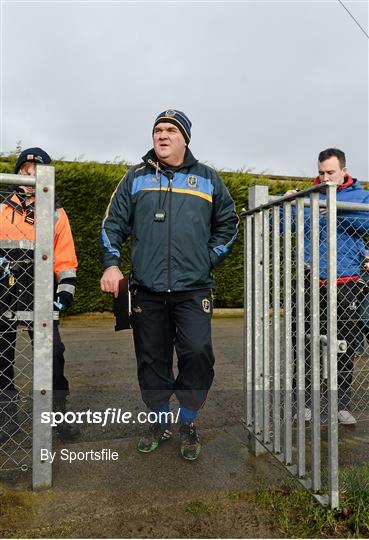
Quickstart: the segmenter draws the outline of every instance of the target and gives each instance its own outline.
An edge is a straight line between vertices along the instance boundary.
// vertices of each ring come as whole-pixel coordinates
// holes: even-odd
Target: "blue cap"
[[[22,165],[27,162],[33,162],[44,165],[48,165],[51,163],[51,159],[49,155],[45,151],[37,147],[29,148],[22,151],[19,156],[16,162],[15,166],[14,173],[17,174]]]

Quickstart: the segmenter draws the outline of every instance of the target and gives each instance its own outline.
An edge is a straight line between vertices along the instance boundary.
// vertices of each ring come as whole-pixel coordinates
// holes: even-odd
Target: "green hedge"
[[[56,174],[56,188],[60,199],[70,219],[79,263],[77,290],[73,306],[70,312],[77,313],[92,311],[106,311],[112,308],[111,296],[100,292],[99,283],[101,272],[99,260],[99,234],[101,222],[113,191],[129,166],[125,163],[69,162],[55,160]],[[217,286],[215,292],[215,307],[241,307],[243,303],[243,229],[241,225],[238,239],[229,258],[215,270]],[[257,176],[247,172],[219,172],[235,201],[238,214],[247,204],[248,187],[257,184],[269,185],[270,194],[281,194],[297,185],[297,179],[286,179],[285,181],[271,180],[266,176]],[[0,172],[10,173],[13,171],[15,156],[0,157]],[[129,245],[123,249],[122,266],[123,272],[127,273],[129,269]],[[305,183],[300,181],[299,188],[305,187]],[[306,180],[306,186],[310,184],[310,180]]]

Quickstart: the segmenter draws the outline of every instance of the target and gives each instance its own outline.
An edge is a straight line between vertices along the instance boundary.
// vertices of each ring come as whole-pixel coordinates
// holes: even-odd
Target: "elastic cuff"
[[[219,258],[217,254],[211,249],[209,251],[209,255],[212,267],[214,268],[215,267],[220,263]]]

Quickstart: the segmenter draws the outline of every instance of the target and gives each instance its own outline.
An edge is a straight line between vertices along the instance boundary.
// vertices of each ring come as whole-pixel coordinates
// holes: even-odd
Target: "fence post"
[[[252,307],[252,233],[252,216],[245,216],[244,227],[244,373],[245,405],[245,414],[246,426],[251,429],[253,420],[252,401],[252,390],[253,386],[252,375],[252,322],[253,318]]]
[[[264,363],[263,352],[264,348],[263,343],[264,339],[263,330],[263,242],[263,217],[261,212],[255,212],[253,220],[252,240],[253,244],[252,271],[252,281],[253,285],[252,296],[252,328],[253,332],[252,355],[253,389],[253,435],[249,439],[249,450],[256,456],[266,452],[265,447],[259,443],[255,436],[260,436],[265,427],[264,416],[264,396],[263,391],[264,385],[263,378],[264,374],[263,363]],[[251,186],[248,191],[249,210],[257,207],[268,202],[268,186]]]
[[[270,435],[270,413],[271,415],[270,403],[270,317],[269,313],[270,307],[270,245],[270,210],[263,210],[262,215],[262,226],[263,244],[262,249],[263,299],[263,316],[262,314],[263,324],[263,440],[264,444],[269,444],[271,440]]]
[[[299,478],[305,477],[306,473],[306,452],[305,405],[306,390],[305,387],[305,284],[304,259],[304,250],[305,234],[304,225],[305,221],[304,202],[303,198],[298,198],[296,202],[296,307],[296,351],[295,355],[296,367],[296,391],[297,419],[297,473]]]
[[[280,361],[281,357],[280,350],[280,320],[281,316],[280,311],[280,264],[281,260],[280,251],[280,209],[276,205],[273,209],[272,242],[272,278],[273,284],[272,289],[273,301],[272,299],[273,307],[272,357],[273,359],[273,435],[274,433],[273,445],[274,451],[277,455],[281,453],[281,419],[280,415],[281,405],[281,366]]]
[[[331,508],[338,508],[339,504],[338,454],[338,412],[337,401],[338,397],[337,378],[337,285],[336,281],[337,277],[337,240],[336,205],[336,192],[337,186],[327,182],[327,198],[328,254],[328,303],[327,326],[328,356],[328,416],[329,420],[328,425],[328,478],[329,504]]]
[[[291,296],[292,290],[291,286],[292,272],[292,238],[291,223],[292,217],[291,206],[291,202],[284,202],[283,206],[284,216],[284,225],[283,248],[284,253],[283,262],[284,267],[283,278],[284,283],[283,292],[284,299],[283,304],[284,336],[285,361],[284,376],[284,463],[288,466],[292,465],[292,390],[293,386],[292,343],[292,301]]]
[[[34,332],[33,355],[34,360],[33,377],[33,467],[32,485],[34,489],[49,488],[52,484],[52,466],[49,460],[42,459],[41,450],[52,451],[52,428],[50,423],[41,424],[41,413],[45,411],[52,411],[52,380],[53,358],[53,298],[54,222],[54,166],[36,166],[36,210],[35,225],[36,229],[34,263]]]
[[[311,266],[310,271],[311,275],[310,284],[310,331],[311,335],[310,340],[310,344],[311,398],[312,423],[311,432],[311,449],[312,453],[311,457],[312,469],[312,488],[315,493],[321,491],[321,411],[320,388],[320,285],[319,287],[320,263],[319,242],[320,236],[319,213],[319,193],[312,193],[310,199],[311,203],[310,207],[311,231],[310,229],[311,243]]]

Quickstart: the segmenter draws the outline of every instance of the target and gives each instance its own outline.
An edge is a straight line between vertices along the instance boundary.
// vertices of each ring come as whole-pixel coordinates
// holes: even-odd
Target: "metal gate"
[[[50,425],[41,423],[41,412],[52,411],[53,288],[54,198],[54,167],[36,165],[36,177],[8,174],[0,174],[0,321],[0,408],[2,440],[0,447],[0,472],[19,469],[26,470],[32,465],[32,488],[50,487],[52,482],[51,463],[41,460],[41,448],[51,451],[52,433]],[[14,219],[14,215],[3,213],[4,207],[14,204],[13,211],[18,211],[12,198],[15,187],[20,186],[35,186],[36,205],[35,238],[26,238]],[[30,282],[29,291],[24,291],[24,284]]]
[[[364,249],[369,223],[369,205],[342,203],[336,200],[336,185],[328,183],[283,197],[268,197],[268,187],[256,185],[249,189],[249,210],[243,212],[244,224],[244,262],[245,426],[249,432],[253,452],[257,454],[268,451],[276,457],[294,477],[322,503],[336,509],[339,505],[338,422],[339,410],[362,402],[364,387],[368,396],[366,413],[369,409],[368,370],[359,363],[352,364],[355,333],[364,333],[357,305],[365,299],[366,286],[361,278],[347,285],[339,273],[337,281],[337,255],[339,263],[345,254],[355,257],[353,249]],[[345,325],[353,331],[349,338],[344,335]],[[327,202],[320,200],[319,194],[324,189]],[[356,415],[363,414],[363,407],[359,405]],[[337,254],[337,237],[340,249]],[[339,298],[343,291],[347,296]]]

